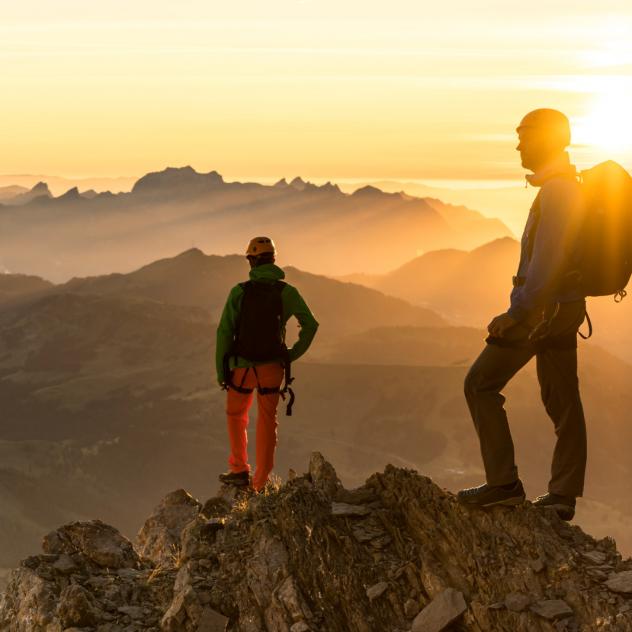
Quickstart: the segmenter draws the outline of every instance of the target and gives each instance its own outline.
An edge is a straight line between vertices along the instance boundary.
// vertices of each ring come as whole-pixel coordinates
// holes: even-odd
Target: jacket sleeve
[[[219,325],[217,329],[216,346],[216,366],[217,380],[219,384],[223,384],[227,377],[224,373],[223,361],[226,353],[228,353],[232,344],[236,330],[238,317],[243,291],[240,286],[236,286],[230,293],[222,313]]]
[[[287,286],[284,293],[286,298],[286,306],[288,318],[294,316],[298,321],[300,327],[297,341],[289,350],[289,355],[290,361],[294,362],[304,354],[310,346],[316,334],[319,324],[297,289],[292,286]]]
[[[552,299],[564,274],[569,271],[568,265],[576,242],[583,217],[583,204],[580,185],[574,180],[559,178],[551,181],[543,186],[541,193],[540,208],[540,217],[535,236],[532,253],[527,271],[525,284],[514,289],[511,296],[511,305],[508,312],[515,320],[521,321],[527,318],[532,311],[542,307]]]

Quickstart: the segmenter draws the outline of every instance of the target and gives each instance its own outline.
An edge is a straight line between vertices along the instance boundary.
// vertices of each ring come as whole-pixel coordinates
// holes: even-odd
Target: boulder
[[[98,520],[94,520],[90,522],[75,522],[64,526],[44,536],[42,547],[45,553],[62,555],[64,554],[71,555],[79,553],[95,564],[112,569],[127,568],[136,568],[139,564],[140,560],[130,541],[125,538],[113,527]]]
[[[181,535],[185,527],[199,515],[202,505],[182,488],[168,494],[154,510],[139,532],[136,538],[136,547],[140,554],[158,565],[173,566],[179,554]]]
[[[451,588],[447,588],[436,596],[417,616],[413,621],[412,632],[440,632],[461,616],[466,611],[467,606],[463,597],[462,593]]]
[[[632,594],[632,571],[624,571],[612,575],[605,583],[608,589],[614,592],[625,594]]]

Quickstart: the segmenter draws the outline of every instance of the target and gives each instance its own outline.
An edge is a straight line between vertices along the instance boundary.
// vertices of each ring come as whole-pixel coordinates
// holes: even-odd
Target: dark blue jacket
[[[556,302],[569,302],[581,299],[583,295],[577,290],[562,287],[562,281],[567,274],[572,271],[577,242],[584,215],[583,197],[576,170],[565,152],[559,159],[527,178],[531,184],[541,188],[529,213],[521,243],[521,254],[517,276],[525,278],[525,283],[514,288],[511,294],[511,303],[508,314],[518,321],[523,321],[532,313]]]

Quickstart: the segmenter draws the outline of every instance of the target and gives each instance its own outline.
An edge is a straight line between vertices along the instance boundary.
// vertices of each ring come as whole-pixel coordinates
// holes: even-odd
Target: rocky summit
[[[170,494],[157,507],[132,544],[114,528],[99,521],[70,523],[44,537],[43,554],[27,558],[12,575],[0,603],[0,630],[12,632],[135,632],[139,631],[172,632],[326,632],[553,631],[632,630],[632,560],[622,560],[612,539],[596,540],[558,518],[553,512],[526,505],[515,509],[468,510],[430,480],[414,472],[389,466],[357,489],[344,489],[331,465],[319,453],[313,453],[307,473],[255,496],[226,487],[203,504],[181,489]]]

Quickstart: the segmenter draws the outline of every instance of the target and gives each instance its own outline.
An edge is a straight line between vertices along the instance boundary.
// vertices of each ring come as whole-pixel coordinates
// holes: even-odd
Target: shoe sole
[[[526,500],[526,496],[519,496],[483,504],[475,503],[469,503],[466,501],[459,500],[459,503],[465,506],[472,507],[485,508],[489,508],[495,506],[517,506],[523,504]]]
[[[248,481],[240,481],[238,480],[228,481],[220,479],[221,484],[229,485],[237,487],[245,487],[249,486],[250,482]]]
[[[553,509],[562,520],[567,521],[571,521],[574,517],[575,513],[574,509],[566,505],[533,505],[537,508],[542,509]]]
[[[524,503],[526,499],[526,496],[518,496],[520,497],[515,497],[489,503],[480,506],[486,508],[497,506],[516,506]]]

